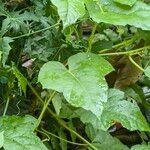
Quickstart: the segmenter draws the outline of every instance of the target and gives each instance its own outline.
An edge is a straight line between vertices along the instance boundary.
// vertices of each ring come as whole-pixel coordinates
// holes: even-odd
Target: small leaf
[[[104,59],[98,55],[90,53],[80,53],[70,57],[68,61],[69,70],[66,69],[64,65],[58,62],[52,61],[45,64],[41,69],[39,73],[38,81],[42,84],[43,88],[51,89],[55,90],[59,92],[62,92],[66,100],[72,105],[76,107],[81,107],[92,112],[97,116],[99,117],[101,115],[103,108],[103,103],[108,101],[107,100],[107,91],[108,87],[106,82],[104,76],[113,70],[112,66]]]
[[[2,59],[2,51],[0,51],[0,62]]]
[[[150,66],[148,66],[145,70],[145,75],[150,78]]]
[[[4,67],[7,60],[9,53],[11,49],[10,45],[8,44],[12,42],[13,42],[12,38],[8,37],[4,37],[0,39],[0,51],[2,51],[2,63]]]
[[[113,1],[124,5],[133,6],[136,2],[138,0],[115,0]]]
[[[67,140],[66,134],[65,133],[61,127],[58,133],[60,138]],[[67,142],[60,140],[60,145],[62,150],[67,150]]]
[[[0,148],[2,148],[4,144],[4,131],[0,132]]]
[[[65,118],[69,119],[79,117],[77,113],[75,111],[78,109],[71,106],[72,105],[62,103],[62,108],[61,108],[59,116],[62,118]],[[89,110],[89,112],[90,112],[90,111]]]
[[[60,17],[63,22],[64,28],[65,28],[70,25],[76,22],[77,20],[78,19],[84,16],[85,12],[85,8],[84,3],[82,0],[51,0],[54,5],[58,8],[58,13]]]
[[[121,143],[117,138],[113,137],[108,133],[104,131],[100,130],[98,130],[94,129],[91,125],[87,125],[86,128],[86,132],[88,136],[92,142],[93,145],[99,150],[110,150],[110,146],[111,148],[111,150],[129,150],[129,148]],[[91,150],[90,147],[89,150]]]
[[[150,150],[150,145],[136,145],[132,147],[131,146],[131,150]]]
[[[7,16],[8,12],[6,11],[4,5],[6,5],[2,2],[0,2],[0,16]]]
[[[0,132],[4,131],[4,142],[3,146],[5,150],[48,150],[46,147],[40,140],[33,132],[36,127],[37,120],[31,116],[28,116],[28,115],[24,117],[13,116],[9,116],[1,117],[0,120]]]
[[[55,110],[57,114],[58,115],[59,115],[61,107],[62,107],[62,100],[60,95],[58,94],[56,94],[54,98],[52,100],[53,105]]]
[[[12,66],[13,70],[13,72],[16,77],[17,78],[21,88],[24,93],[25,94],[26,94],[27,82],[25,78],[23,76],[17,69],[13,64],[13,68]]]

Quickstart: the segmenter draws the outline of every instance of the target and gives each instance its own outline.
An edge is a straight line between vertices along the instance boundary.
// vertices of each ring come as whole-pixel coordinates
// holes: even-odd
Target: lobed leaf
[[[40,20],[34,13],[28,12],[26,11],[22,13],[19,11],[15,11],[13,12],[7,12],[7,15],[6,20],[5,18],[2,22],[1,35],[4,35],[9,30],[13,29],[13,31],[18,31],[16,32],[23,31],[25,33],[26,33],[28,28],[29,28],[29,21],[34,21],[38,22]]]

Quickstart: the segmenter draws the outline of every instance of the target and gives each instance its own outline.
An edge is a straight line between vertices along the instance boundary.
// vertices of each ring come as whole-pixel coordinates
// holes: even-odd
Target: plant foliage
[[[141,0],[56,0],[2,0],[0,4],[0,107],[0,149],[9,150],[77,150],[106,150],[111,148],[113,150],[148,150],[150,139],[150,52],[150,45],[149,41],[150,33],[150,2]]]

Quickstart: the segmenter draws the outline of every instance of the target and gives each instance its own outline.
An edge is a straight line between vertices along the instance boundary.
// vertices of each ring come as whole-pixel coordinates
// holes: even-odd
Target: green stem
[[[41,129],[44,131],[37,130],[38,132],[44,134],[50,139],[51,138],[47,135],[50,135],[61,140],[70,144],[81,146],[87,146],[87,144],[78,143],[70,141],[69,141],[58,136],[50,132],[45,130],[46,129]]]
[[[88,52],[91,51],[92,47],[92,43],[94,38],[94,35],[96,31],[98,25],[97,24],[96,22],[93,27],[92,32],[88,40],[89,45],[88,46],[87,52],[88,50]]]
[[[129,54],[129,59],[131,62],[133,64],[139,69],[143,72],[144,72],[144,69],[135,62]]]
[[[82,22],[79,23],[77,28],[79,37],[82,42],[83,39],[83,35],[82,26]]]
[[[80,37],[75,25],[73,27],[76,35],[77,41],[78,39],[79,41]]]
[[[65,122],[58,117],[49,107],[47,107],[47,111],[57,120],[59,124],[75,135],[88,145],[89,145],[89,148],[90,146],[93,150],[97,150],[98,149],[85,139],[79,134],[67,126]],[[27,82],[32,91],[42,103],[43,104],[44,103],[42,99],[36,91],[29,82]]]
[[[58,117],[49,107],[47,107],[47,111],[57,120],[60,125],[69,131],[73,134],[75,135],[88,145],[90,146],[88,147],[90,147],[94,150],[98,150],[98,149],[85,139],[79,134],[67,126],[65,122]],[[34,89],[32,86],[29,82],[28,82],[30,86],[31,87],[33,88],[30,89],[33,90],[34,91],[33,92],[42,103],[43,103],[43,100],[42,99],[35,90],[32,89]]]
[[[5,107],[3,114],[3,116],[5,116],[9,105],[10,100],[8,96]]]
[[[48,106],[50,102],[54,97],[56,93],[56,91],[54,91],[51,95],[50,97],[44,105],[40,115],[37,122],[37,127],[38,127],[44,115],[44,113],[45,113]]]
[[[133,43],[137,37],[137,36],[134,37],[128,40],[122,42],[118,44],[112,46],[112,49],[114,49],[124,46],[126,46]],[[101,54],[109,51],[111,49],[105,49],[98,52]]]
[[[67,126],[65,122],[58,117],[48,106],[47,109],[47,110],[52,116],[53,117],[57,120],[60,125],[69,131],[73,134],[77,136],[79,138],[91,148],[94,150],[99,150],[97,148],[85,139],[79,134]],[[38,99],[41,103],[43,105],[44,105],[44,101],[43,100],[39,95],[38,93],[28,80],[27,80],[17,68],[13,68],[15,69],[22,75],[22,79],[23,77],[26,81],[28,85],[32,91],[33,93]]]
[[[139,54],[139,53],[148,49],[150,49],[150,46],[145,46],[147,47],[144,47],[137,49],[124,52],[108,53],[100,54],[98,55],[103,56],[108,56],[121,55],[134,55]]]
[[[12,37],[13,40],[25,37],[31,36],[31,35],[39,33],[50,29],[59,25],[61,23],[57,23],[49,27],[44,28],[40,30],[35,31],[31,33],[24,34],[16,37]]]

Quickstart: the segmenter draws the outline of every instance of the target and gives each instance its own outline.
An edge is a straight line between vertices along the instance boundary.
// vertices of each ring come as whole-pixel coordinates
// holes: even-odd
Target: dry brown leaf
[[[131,62],[127,56],[123,56],[117,63],[116,68],[118,68],[116,80],[114,87],[120,89],[124,88],[137,82],[142,74],[142,71],[138,68]],[[133,58],[136,63],[141,66],[141,60],[140,56],[134,56]]]

